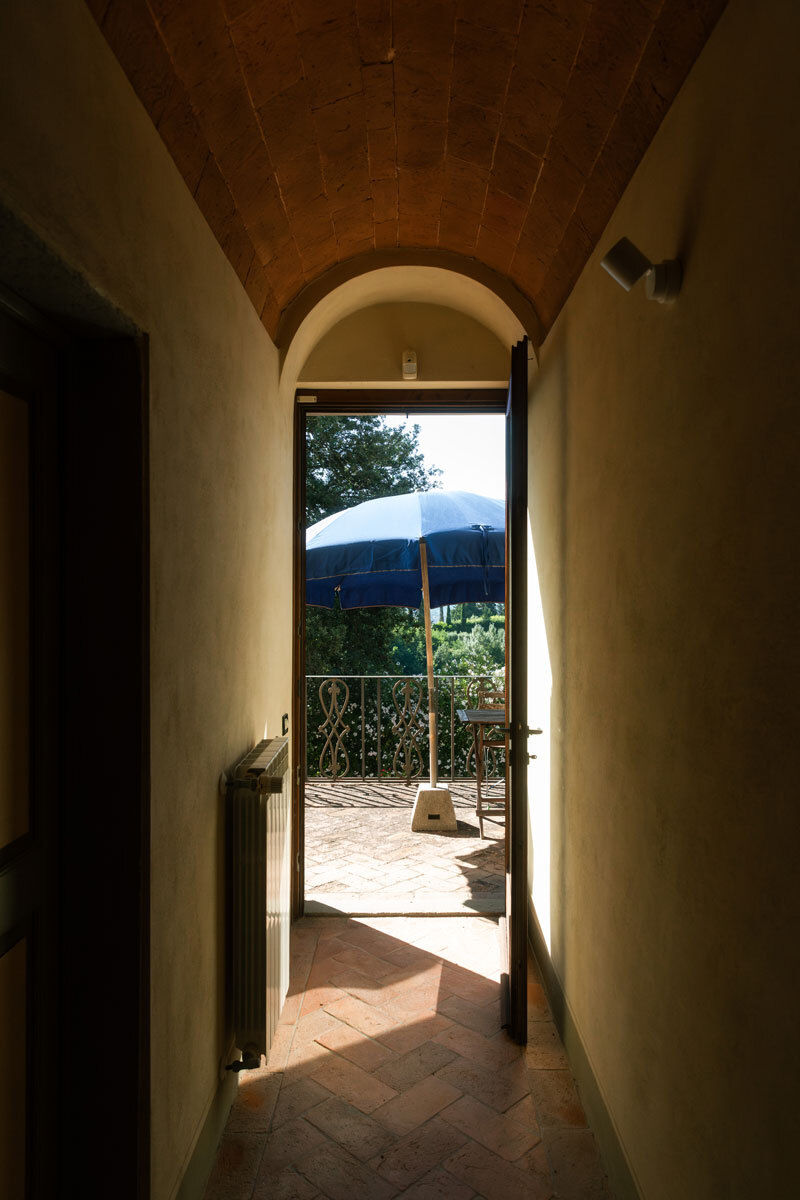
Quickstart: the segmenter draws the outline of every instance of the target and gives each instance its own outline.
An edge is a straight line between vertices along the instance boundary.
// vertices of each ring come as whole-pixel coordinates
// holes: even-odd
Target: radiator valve
[[[247,1070],[258,1069],[261,1064],[260,1056],[256,1055],[251,1052],[244,1051],[241,1059],[232,1062],[225,1067],[226,1071],[239,1072],[243,1070]]]
[[[283,788],[283,777],[280,775],[270,775],[265,772],[258,777],[258,790],[260,795],[275,794],[281,793]]]

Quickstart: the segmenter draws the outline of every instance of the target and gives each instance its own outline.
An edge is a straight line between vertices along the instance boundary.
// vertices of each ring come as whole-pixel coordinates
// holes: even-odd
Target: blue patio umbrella
[[[321,520],[306,531],[306,599],[309,604],[333,608],[337,592],[343,609],[377,606],[424,607],[429,695],[433,695],[433,658],[430,619],[431,607],[468,601],[505,601],[505,507],[502,501],[462,491],[433,491],[406,494],[368,501]],[[431,786],[436,787],[436,715],[430,704]]]

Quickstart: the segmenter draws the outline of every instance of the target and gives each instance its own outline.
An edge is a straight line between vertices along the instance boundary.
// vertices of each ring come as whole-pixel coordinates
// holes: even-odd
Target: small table
[[[473,710],[459,709],[456,714],[461,722],[472,726],[476,763],[476,777],[477,795],[476,812],[478,817],[480,837],[483,837],[483,820],[484,814],[482,806],[483,756],[485,748],[504,748],[507,753],[508,741],[505,727],[506,719],[504,711],[500,709],[483,709]],[[487,732],[496,727],[502,727],[504,738],[503,743],[496,740],[487,741]],[[505,812],[505,797],[502,803]]]

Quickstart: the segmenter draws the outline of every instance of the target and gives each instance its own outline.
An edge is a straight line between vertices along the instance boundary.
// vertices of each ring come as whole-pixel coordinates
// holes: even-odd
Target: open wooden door
[[[118,1200],[149,1195],[149,757],[147,442],[144,350],[133,338],[71,338],[0,285],[0,1194],[4,1200],[48,1200],[52,1196],[105,1195],[112,1175]],[[108,1063],[116,1090],[113,1104],[98,1104],[98,1063]]]
[[[57,1135],[52,1059],[58,1040],[53,988],[57,970],[56,795],[62,778],[55,752],[55,675],[57,622],[53,599],[56,591],[55,499],[54,480],[56,356],[53,346],[0,310],[0,767],[0,1193],[9,1200],[52,1196],[58,1189],[53,1156]]]
[[[527,368],[528,339],[524,338],[513,347],[506,419],[506,486],[507,490],[506,543],[507,582],[506,591],[507,671],[506,697],[510,747],[508,769],[508,795],[506,825],[506,911],[507,969],[506,1022],[509,1033],[518,1043],[525,1043],[527,1035],[527,887],[526,849],[528,737],[527,710]]]

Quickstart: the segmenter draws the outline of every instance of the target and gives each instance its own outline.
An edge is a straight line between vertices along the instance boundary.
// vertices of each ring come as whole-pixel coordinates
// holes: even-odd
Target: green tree
[[[390,427],[383,417],[323,415],[309,418],[306,451],[306,507],[307,525],[313,524],[329,515],[368,500],[415,491],[430,490],[438,486],[439,469],[426,467],[418,442],[420,429],[418,425],[407,427]]]
[[[322,415],[309,417],[306,450],[306,525],[311,525],[329,515],[371,499],[436,488],[441,471],[426,467],[419,445],[419,426],[390,427],[383,417]],[[338,606],[332,610],[308,606],[306,610],[306,674],[393,674],[397,669],[392,651],[397,629],[415,625],[414,614],[401,608],[373,608],[342,611]]]

